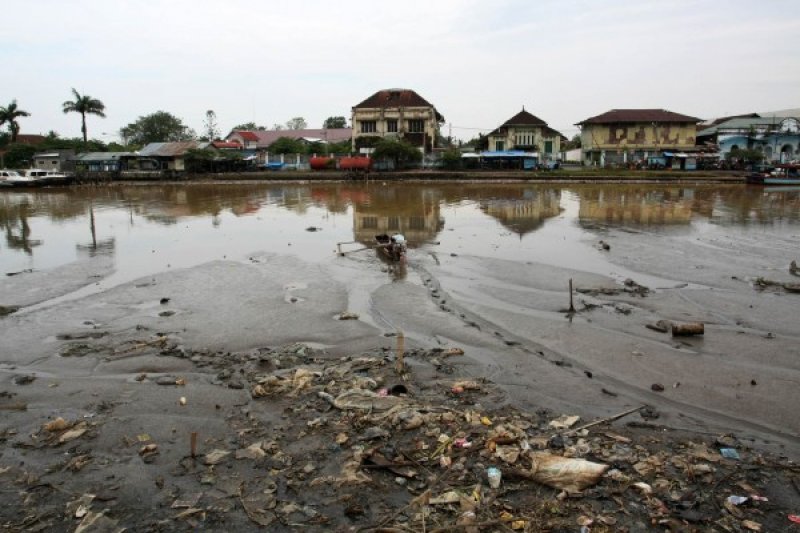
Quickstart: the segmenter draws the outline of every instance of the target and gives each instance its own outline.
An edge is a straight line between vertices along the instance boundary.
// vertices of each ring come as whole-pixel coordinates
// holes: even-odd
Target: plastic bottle
[[[498,468],[494,467],[487,468],[487,476],[490,487],[494,489],[498,488],[500,485],[502,474]]]

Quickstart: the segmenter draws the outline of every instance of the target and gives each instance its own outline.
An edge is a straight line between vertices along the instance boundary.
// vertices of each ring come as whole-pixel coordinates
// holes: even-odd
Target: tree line
[[[121,148],[134,148],[143,146],[151,142],[161,142],[195,140],[208,141],[219,140],[221,134],[217,124],[216,112],[208,110],[205,115],[203,135],[199,136],[176,116],[165,111],[157,111],[148,115],[141,116],[135,121],[120,129],[119,133],[122,143]],[[88,150],[90,146],[87,124],[87,116],[91,114],[105,119],[105,104],[100,100],[89,95],[80,93],[72,87],[72,99],[64,102],[62,106],[63,113],[78,113],[81,117],[82,147],[75,146],[76,142],[66,141],[70,148]],[[7,124],[9,134],[0,134],[0,147],[16,143],[20,129],[19,118],[30,117],[31,113],[19,107],[17,100],[13,99],[9,105],[0,108],[0,128]],[[305,129],[309,126],[303,117],[295,117],[282,124],[274,124],[272,130],[294,130]],[[347,127],[347,119],[342,116],[331,116],[324,121],[323,128],[329,129]],[[233,127],[234,130],[266,130],[267,128],[248,121]],[[59,136],[52,130],[48,136],[51,140]],[[94,149],[104,144],[93,140]]]

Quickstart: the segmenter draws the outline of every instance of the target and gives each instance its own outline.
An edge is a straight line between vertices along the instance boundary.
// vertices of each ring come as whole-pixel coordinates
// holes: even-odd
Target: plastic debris
[[[737,450],[733,448],[720,448],[720,454],[724,457],[730,459],[739,460],[740,456]]]
[[[592,462],[582,459],[564,457],[541,452],[530,453],[531,467],[525,474],[533,480],[545,485],[570,492],[579,492],[588,487],[596,484],[609,467],[606,465]]]
[[[487,476],[488,482],[491,488],[497,489],[500,485],[502,477],[502,473],[498,468],[494,467],[487,468]]]

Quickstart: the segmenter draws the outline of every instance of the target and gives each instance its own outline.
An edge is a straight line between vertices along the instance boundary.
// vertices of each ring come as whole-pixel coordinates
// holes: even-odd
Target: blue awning
[[[534,152],[527,152],[519,150],[508,150],[504,151],[485,151],[480,153],[480,157],[491,158],[537,158],[538,154]]]

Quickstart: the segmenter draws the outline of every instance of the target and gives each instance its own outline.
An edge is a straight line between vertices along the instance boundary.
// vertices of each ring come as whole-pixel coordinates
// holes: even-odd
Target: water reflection
[[[656,225],[672,225],[689,224],[693,214],[694,189],[674,188],[644,189],[640,186],[616,186],[611,188],[597,186],[580,188],[578,193],[580,204],[578,219],[582,224],[591,223],[600,223],[608,225],[641,225],[645,226]]]
[[[493,198],[480,200],[480,207],[482,211],[496,219],[504,226],[521,237],[526,234],[536,230],[543,225],[546,219],[554,217],[561,213],[561,191],[557,189],[541,189],[525,188],[518,191],[515,198]]]
[[[28,191],[0,191],[0,225],[6,246],[0,248],[0,269],[47,268],[75,260],[77,254],[109,253],[118,256],[118,269],[125,263],[141,266],[156,259],[142,259],[144,253],[187,254],[186,260],[164,259],[163,264],[184,264],[223,256],[231,247],[243,254],[253,250],[292,246],[293,253],[324,257],[337,241],[355,240],[370,244],[376,233],[404,232],[412,247],[441,240],[443,230],[467,226],[477,234],[496,223],[523,239],[540,230],[549,220],[563,215],[584,228],[599,224],[607,226],[687,227],[699,220],[719,225],[772,227],[800,222],[800,190],[790,188],[774,190],[740,185],[700,186],[620,184],[584,185],[515,184],[443,184],[357,183],[272,184],[255,182],[234,184],[134,185]],[[324,227],[324,232],[305,234],[306,226]]]
[[[32,231],[29,222],[31,207],[24,197],[18,203],[12,202],[7,205],[0,204],[0,226],[4,230],[6,246],[11,250],[21,251],[29,256],[33,254],[33,248],[42,245],[43,241],[39,239],[32,239],[31,236]]]
[[[98,240],[97,236],[95,220],[94,208],[92,204],[89,205],[89,220],[90,226],[91,242],[87,244],[76,244],[76,249],[82,252],[86,252],[90,257],[100,253],[113,255],[115,248],[115,239],[114,237]]]
[[[352,204],[354,238],[364,244],[374,243],[374,235],[399,233],[404,234],[411,248],[433,240],[444,227],[444,220],[440,213],[440,194],[435,189],[423,188],[411,188],[379,187],[362,196]]]

